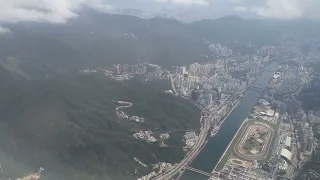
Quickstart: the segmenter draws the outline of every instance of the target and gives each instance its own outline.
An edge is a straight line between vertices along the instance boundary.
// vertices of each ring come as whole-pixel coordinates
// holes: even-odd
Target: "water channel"
[[[222,125],[218,133],[207,143],[205,147],[193,161],[190,166],[197,169],[207,172],[212,172],[212,171],[220,159],[227,147],[238,130],[243,121],[248,117],[253,107],[257,101],[262,92],[258,92],[254,90],[249,89],[246,93],[244,97],[238,105],[234,110],[227,118]],[[275,61],[269,65],[262,73],[253,86],[264,89],[273,75],[278,65]],[[208,177],[190,171],[186,171],[180,179],[183,180],[208,180]]]

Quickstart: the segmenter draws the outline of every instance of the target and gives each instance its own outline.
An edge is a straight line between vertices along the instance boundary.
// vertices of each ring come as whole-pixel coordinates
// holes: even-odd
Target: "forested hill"
[[[117,64],[135,64],[139,62],[149,62],[169,68],[175,65],[182,65],[197,62],[207,62],[210,55],[208,48],[210,43],[221,43],[231,47],[235,44],[248,47],[254,51],[261,46],[280,41],[285,34],[295,33],[304,37],[312,37],[319,36],[320,29],[318,24],[311,30],[302,31],[300,26],[309,21],[280,22],[265,20],[246,20],[233,16],[212,20],[205,20],[187,24],[175,20],[162,18],[144,19],[130,16],[106,14],[87,9],[79,13],[79,17],[71,20],[64,24],[29,23],[1,24],[4,28],[9,28],[11,32],[0,34],[0,155],[4,154],[18,164],[34,169],[45,167],[46,176],[55,180],[74,179],[82,180],[119,179],[134,179],[151,170],[151,164],[158,162],[177,162],[183,158],[183,133],[188,130],[199,130],[200,110],[184,99],[165,93],[155,85],[137,81],[116,82],[99,75],[85,75],[78,73],[85,68]],[[144,130],[153,130],[158,138],[160,133],[170,132],[170,138],[164,143],[170,147],[160,148],[160,143],[149,143],[137,140],[132,136],[138,126],[131,121],[119,120],[116,116],[114,101],[131,101],[134,105],[126,110],[127,115],[144,117],[146,121],[140,128]],[[14,172],[14,176],[22,176],[29,172],[14,168],[16,164],[0,162],[2,166]],[[143,168],[133,160],[134,156],[150,166]],[[133,175],[136,168],[141,174]],[[232,48],[235,53],[243,51]],[[170,88],[169,81],[166,88]]]
[[[58,77],[45,80],[22,80],[18,75],[14,75],[5,69],[1,69],[0,88],[0,151],[6,153],[7,158],[13,158],[19,164],[35,170],[40,167],[44,167],[46,171],[45,175],[50,179],[72,179],[77,174],[77,179],[83,180],[114,179],[136,179],[151,170],[151,164],[159,162],[179,162],[184,154],[182,150],[183,144],[183,130],[198,130],[200,126],[200,110],[187,101],[166,93],[150,84],[133,81],[122,83],[106,79],[102,76],[83,75],[71,77]],[[159,148],[160,142],[150,143],[135,139],[133,135],[138,127],[142,130],[152,130],[158,139],[161,133],[171,132],[171,138],[165,142],[169,147]],[[124,111],[130,116],[139,116],[145,118],[145,123],[139,124],[127,119],[119,119],[116,115],[117,104],[113,102],[119,100],[132,102],[133,106]],[[4,169],[9,169],[15,177],[24,175],[27,171],[14,170],[14,163],[0,160]],[[134,161],[134,156],[150,166],[144,169]],[[133,175],[135,169],[139,170],[140,174]]]
[[[84,67],[119,63],[122,64],[126,63],[133,64],[140,61],[145,61],[161,65],[167,67],[174,65],[180,65],[207,61],[210,55],[208,51],[209,43],[219,43],[228,45],[231,47],[237,44],[242,46],[251,44],[254,48],[258,48],[263,45],[268,45],[282,39],[283,35],[292,34],[308,38],[319,37],[320,24],[306,20],[287,21],[257,20],[245,20],[235,16],[230,16],[212,20],[204,20],[187,24],[171,19],[158,18],[146,19],[130,16],[101,13],[88,9],[86,10],[79,12],[79,17],[72,19],[65,24],[27,23],[2,25],[8,27],[13,32],[6,35],[1,35],[0,48],[0,64],[5,60],[16,66],[18,65],[25,66],[32,72],[44,73],[48,71],[52,73],[52,69],[67,70],[73,71]],[[243,53],[241,49],[233,48],[234,52],[239,52]],[[301,28],[310,24],[314,28]]]

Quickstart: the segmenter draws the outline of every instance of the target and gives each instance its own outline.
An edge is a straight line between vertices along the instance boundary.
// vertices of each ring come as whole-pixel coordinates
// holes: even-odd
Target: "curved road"
[[[118,101],[118,104],[119,102],[122,106],[116,107],[117,112],[118,110],[124,108],[128,108],[132,106],[132,103],[130,102]],[[124,104],[126,106],[123,106]]]

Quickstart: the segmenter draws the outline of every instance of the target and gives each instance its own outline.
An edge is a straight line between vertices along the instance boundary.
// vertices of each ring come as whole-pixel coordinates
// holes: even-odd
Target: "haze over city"
[[[234,180],[243,179],[276,180],[280,179],[297,180],[320,180],[320,1],[316,0],[0,0],[0,180],[209,180]]]

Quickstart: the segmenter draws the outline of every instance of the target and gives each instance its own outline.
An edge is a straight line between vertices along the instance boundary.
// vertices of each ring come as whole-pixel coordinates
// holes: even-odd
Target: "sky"
[[[146,11],[153,11],[157,12],[166,11],[182,12],[191,14],[193,13],[202,15],[218,17],[228,15],[237,15],[255,18],[269,18],[289,20],[300,18],[313,18],[320,19],[320,0],[0,0],[0,23],[13,23],[29,21],[56,23],[65,23],[70,19],[78,16],[75,12],[80,9],[85,5],[102,12],[108,12],[120,8],[131,8],[140,9]],[[11,32],[4,27],[0,27],[0,33]]]

